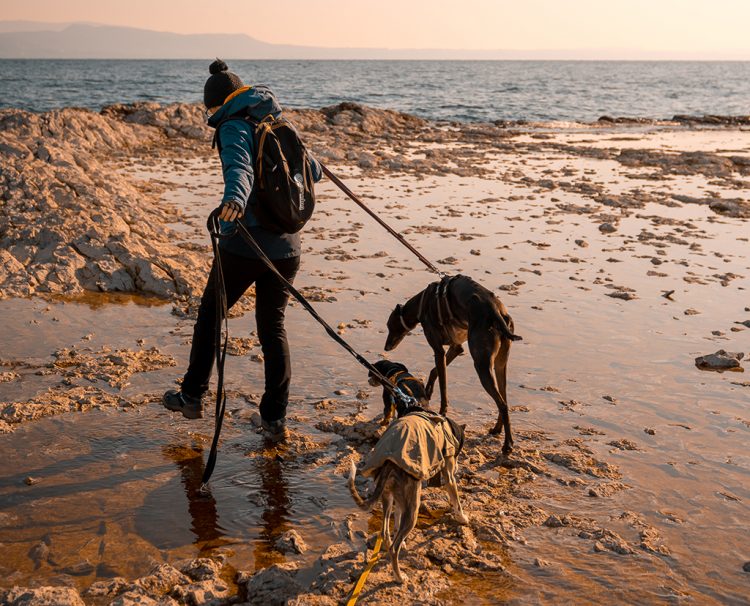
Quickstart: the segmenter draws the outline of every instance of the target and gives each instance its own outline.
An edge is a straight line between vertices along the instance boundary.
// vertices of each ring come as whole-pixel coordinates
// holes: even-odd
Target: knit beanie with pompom
[[[243,87],[244,85],[240,77],[229,71],[225,62],[217,58],[209,67],[209,71],[211,75],[207,80],[204,87],[204,103],[207,108],[217,107],[222,105],[227,97],[236,90]]]

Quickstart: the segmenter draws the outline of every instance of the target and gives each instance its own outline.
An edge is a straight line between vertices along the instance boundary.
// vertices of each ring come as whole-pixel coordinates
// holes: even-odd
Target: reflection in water
[[[202,477],[204,469],[202,450],[200,446],[188,447],[180,445],[169,445],[162,449],[164,456],[175,462],[181,473],[181,479],[188,501],[188,509],[191,520],[191,530],[195,537],[194,543],[202,556],[220,546],[230,542],[224,535],[224,531],[219,524],[216,502],[210,491],[205,493],[200,491]]]
[[[275,544],[280,535],[290,528],[290,501],[288,491],[288,483],[283,471],[285,463],[280,453],[274,449],[270,449],[263,455],[255,459],[260,480],[260,490],[264,505],[264,510],[261,516],[263,527],[260,533],[261,540],[256,542],[254,551],[255,569],[260,569],[284,560],[275,549]]]

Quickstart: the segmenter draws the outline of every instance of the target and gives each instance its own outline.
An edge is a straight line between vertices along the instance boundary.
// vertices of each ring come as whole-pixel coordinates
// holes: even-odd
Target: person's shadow
[[[216,502],[210,491],[204,492],[200,490],[204,471],[203,452],[202,448],[198,446],[189,447],[184,445],[172,444],[162,448],[163,455],[175,463],[180,471],[180,479],[183,486],[188,503],[188,511],[191,521],[190,531],[195,535],[193,543],[198,549],[199,553],[203,555],[221,546],[231,542],[225,535],[224,530],[219,523],[219,519]]]
[[[261,456],[255,459],[258,475],[260,479],[260,490],[264,503],[264,509],[261,515],[262,525],[260,532],[260,540],[255,542],[254,553],[255,566],[256,570],[267,567],[275,563],[282,562],[284,557],[276,548],[276,543],[280,536],[291,527],[290,518],[290,511],[291,501],[289,497],[288,483],[285,477],[285,466],[289,464],[282,459],[283,446],[269,449]]]

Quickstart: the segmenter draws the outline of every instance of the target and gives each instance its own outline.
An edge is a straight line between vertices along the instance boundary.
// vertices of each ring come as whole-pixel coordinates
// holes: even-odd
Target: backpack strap
[[[212,140],[212,149],[219,147],[218,148],[221,154],[221,144],[219,134],[220,127],[225,123],[231,120],[241,120],[247,122],[252,126],[254,131],[258,128],[259,124],[270,119],[271,121],[275,120],[272,114],[266,115],[263,119],[259,121],[253,118],[244,110],[241,111],[224,118],[216,125],[214,134]]]

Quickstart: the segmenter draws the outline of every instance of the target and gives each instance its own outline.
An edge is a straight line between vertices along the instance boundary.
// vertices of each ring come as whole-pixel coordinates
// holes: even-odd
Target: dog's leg
[[[434,347],[435,369],[437,373],[441,397],[440,414],[446,414],[448,406],[446,367],[446,356],[445,351],[442,346]]]
[[[446,367],[457,357],[463,354],[464,350],[462,346],[453,344],[449,348],[446,355]],[[434,383],[438,376],[437,368],[436,367],[431,370],[425,390],[428,400],[431,399],[434,387]]]
[[[404,583],[407,579],[406,575],[402,574],[399,565],[399,556],[401,548],[406,537],[416,525],[417,521],[421,497],[421,482],[417,481],[409,481],[407,486],[404,487],[405,496],[397,532],[393,544],[390,551],[392,568],[396,580],[400,583]]]
[[[466,526],[469,522],[468,518],[464,513],[460,503],[455,475],[456,462],[455,457],[450,457],[446,460],[446,464],[442,472],[444,485],[452,507],[454,516],[459,523]]]
[[[384,390],[383,395],[383,399],[384,409],[382,425],[388,425],[392,417],[395,406],[395,401],[394,403],[393,398],[389,393]]]
[[[507,395],[507,367],[510,348],[512,341],[502,337],[499,351],[494,360],[494,373],[498,389],[506,408],[499,408],[497,421],[494,429],[498,435],[503,427],[505,431],[505,442],[503,448],[503,452],[512,450],[513,442],[510,423]],[[511,332],[513,329],[512,320],[509,325]]]
[[[383,538],[383,543],[386,550],[390,549],[391,543],[390,524],[391,516],[393,512],[393,497],[392,492],[383,496],[382,506],[383,510],[383,520],[381,533]]]
[[[494,339],[492,343],[488,342],[487,335],[475,335],[469,334],[469,347],[477,374],[483,387],[495,402],[499,412],[497,424],[490,430],[490,434],[500,434],[504,428],[506,433],[502,451],[507,456],[512,450],[512,441],[509,414],[507,402],[498,389],[494,371],[494,362],[500,349],[499,339]]]

